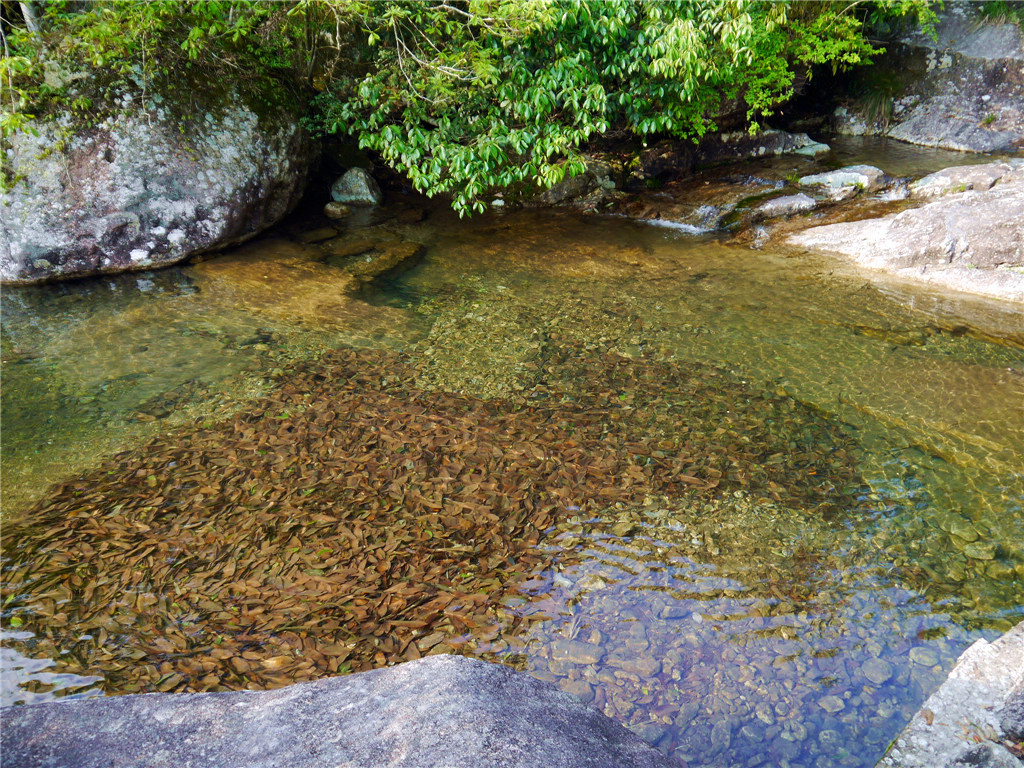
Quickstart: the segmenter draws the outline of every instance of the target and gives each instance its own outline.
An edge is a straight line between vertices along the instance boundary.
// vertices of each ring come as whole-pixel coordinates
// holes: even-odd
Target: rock
[[[811,143],[793,150],[793,154],[809,157],[816,157],[820,155],[825,154],[831,151],[831,147],[827,144],[818,142],[811,141]]]
[[[755,214],[761,219],[775,218],[783,216],[788,216],[812,210],[818,205],[813,198],[803,193],[793,194],[765,201],[755,209]]]
[[[999,713],[1000,717],[999,723],[1001,731],[1004,736],[1019,742],[1024,741],[1024,680],[1015,686],[1007,696]]]
[[[599,646],[588,643],[564,639],[558,639],[551,644],[551,650],[552,658],[562,661],[567,661],[574,664],[586,665],[598,663],[604,655],[604,650]]]
[[[644,741],[653,746],[657,745],[667,734],[668,730],[665,725],[655,722],[648,722],[630,725],[629,729]]]
[[[345,267],[348,272],[363,281],[369,280],[421,255],[425,249],[421,243],[407,242],[388,244],[378,244],[377,249],[357,258]]]
[[[761,157],[798,153],[813,156],[829,150],[827,146],[814,141],[804,133],[795,134],[775,129],[767,129],[754,134],[744,131],[737,131],[710,135],[703,140],[696,149],[694,157],[697,164],[709,165]]]
[[[862,665],[861,670],[862,674],[868,681],[877,686],[883,684],[891,678],[893,673],[891,665],[887,662],[881,659],[871,658]]]
[[[970,190],[987,190],[1015,168],[1016,163],[996,162],[986,164],[950,167],[924,177],[912,183],[909,188],[911,198],[918,199],[931,199],[954,193]]]
[[[361,254],[375,249],[379,245],[378,241],[365,239],[361,240],[335,240],[325,243],[322,247],[332,258],[343,259]]]
[[[915,647],[910,650],[909,656],[912,661],[917,664],[929,667],[936,666],[939,662],[939,656],[934,650],[924,647]]]
[[[945,765],[960,755],[965,742],[984,741],[999,728],[998,708],[1018,686],[1024,685],[1024,621],[991,643],[981,639],[969,647],[960,657],[944,683],[931,695],[878,764],[878,768],[932,768]]]
[[[822,698],[819,702],[819,706],[827,712],[833,714],[842,710],[845,708],[845,704],[842,699],[837,696],[831,695]]]
[[[129,695],[7,708],[3,709],[4,765],[13,768],[48,765],[72,765],[83,768],[173,765],[201,768],[227,766],[313,768],[325,766],[442,767],[547,768],[551,766],[618,766],[633,768],[667,768],[672,762],[625,728],[556,689],[505,667],[456,656],[436,656],[384,669],[259,692]]]
[[[875,135],[885,130],[881,126],[871,125],[861,116],[843,106],[838,106],[833,113],[831,121],[833,129],[837,134],[854,136]]]
[[[911,143],[963,151],[986,152],[1012,151],[1024,141],[1024,38],[1018,25],[986,19],[979,11],[981,3],[948,3],[940,14],[935,37],[919,29],[886,44],[887,51],[872,67],[875,82],[851,81],[850,108],[841,107],[833,117],[833,127],[838,133],[886,135]],[[861,104],[860,112],[873,112],[880,117],[869,123],[858,111],[855,101]],[[881,90],[876,83],[887,83]]]
[[[303,232],[296,236],[297,241],[304,244],[311,244],[323,242],[335,238],[338,234],[338,230],[333,227],[325,227]]]
[[[328,218],[337,219],[343,218],[351,214],[351,210],[349,206],[341,202],[331,201],[324,206],[323,212]]]
[[[1020,768],[1021,762],[1002,745],[991,743],[982,743],[965,748],[951,760],[945,764],[945,768]]]
[[[977,560],[992,560],[995,556],[995,547],[994,543],[978,541],[979,542],[969,543],[962,548],[963,553],[968,557]]]
[[[559,687],[565,692],[575,696],[585,703],[593,700],[595,696],[593,688],[590,684],[582,680],[574,680],[564,679],[559,683]]]
[[[972,191],[939,199],[916,208],[878,218],[811,228],[786,238],[790,244],[847,257],[863,267],[893,274],[909,280],[928,282],[961,291],[992,296],[1011,301],[1024,301],[1024,218],[1019,214],[1024,208],[1024,175],[1014,172],[986,191]]]
[[[606,664],[636,675],[642,679],[650,678],[657,674],[661,671],[661,662],[658,660],[649,656],[639,655],[631,655],[629,656],[611,656],[606,660]]]
[[[0,282],[26,283],[174,264],[199,253],[243,242],[282,219],[300,200],[316,149],[290,108],[258,116],[239,95],[229,94],[208,111],[187,106],[182,117],[169,108],[132,108],[91,126],[74,125],[66,115],[55,123],[33,122],[37,137],[25,131],[12,135],[7,156],[10,173],[24,177],[8,191],[0,193]]]
[[[799,179],[800,186],[819,187],[829,194],[836,193],[847,195],[851,189],[855,193],[859,191],[871,192],[882,188],[885,180],[884,172],[872,166],[864,165],[856,165],[842,168],[838,170],[805,176]]]
[[[581,173],[564,179],[536,196],[536,201],[546,205],[570,205],[588,207],[594,205],[603,200],[609,191],[615,188],[615,182],[611,179],[612,169],[608,163],[594,158],[586,158],[586,169]]]
[[[367,170],[357,167],[350,169],[335,181],[331,190],[331,195],[334,202],[357,206],[374,206],[380,204],[382,197],[381,191],[377,183]]]

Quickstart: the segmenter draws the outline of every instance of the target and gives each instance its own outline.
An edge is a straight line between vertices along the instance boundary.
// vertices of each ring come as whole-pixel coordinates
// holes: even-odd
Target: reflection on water
[[[804,404],[844,431],[854,444],[861,486],[839,489],[827,514],[788,507],[767,487],[747,491],[736,482],[715,500],[658,497],[561,520],[542,543],[556,562],[506,607],[502,627],[447,640],[464,652],[504,659],[579,696],[692,765],[870,766],[970,641],[1003,631],[1024,617],[1020,586],[1024,573],[1024,329],[1018,309],[977,301],[915,297],[915,310],[822,260],[726,245],[713,238],[604,218],[524,211],[460,222],[440,210],[419,223],[415,216],[374,225],[429,245],[420,267],[376,281],[376,291],[355,299],[336,292],[329,268],[294,268],[310,255],[284,240],[260,244],[233,269],[181,268],[152,275],[4,292],[4,482],[23,489],[4,501],[15,513],[48,482],[88,466],[96,455],[191,418],[216,418],[262,390],[270,373],[331,346],[358,344],[399,349],[418,371],[417,386],[488,398],[524,397],[547,386],[553,339],[583,351],[723,367],[751,392]],[[814,481],[799,456],[821,450],[818,435],[810,431],[768,462],[792,462],[793,482]],[[916,170],[925,160],[886,153],[876,163],[895,175]],[[276,281],[305,280],[282,293],[259,284],[270,273]],[[732,425],[728,402],[717,403],[724,431]]]
[[[32,638],[31,632],[5,631],[0,634],[0,638],[5,644],[0,650],[0,705],[29,704],[51,701],[56,697],[71,699],[100,697],[104,694],[99,685],[104,680],[100,675],[83,676],[65,672],[61,673],[50,671],[57,665],[54,660],[43,658],[28,658],[6,644],[12,641],[26,641]]]

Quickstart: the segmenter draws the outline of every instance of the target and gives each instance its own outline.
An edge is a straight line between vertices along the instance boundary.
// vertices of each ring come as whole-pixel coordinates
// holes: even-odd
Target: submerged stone
[[[995,558],[995,545],[989,542],[980,541],[968,544],[963,547],[964,554],[973,559],[980,560],[991,560]]]
[[[552,658],[576,664],[596,664],[604,657],[604,650],[599,646],[588,643],[564,639],[553,641],[551,648]]]
[[[893,673],[891,665],[884,660],[873,658],[865,662],[862,666],[861,671],[865,678],[875,685],[881,685],[890,679]]]
[[[926,647],[915,647],[910,650],[909,657],[914,663],[925,666],[932,667],[939,663],[939,655],[933,650]]]

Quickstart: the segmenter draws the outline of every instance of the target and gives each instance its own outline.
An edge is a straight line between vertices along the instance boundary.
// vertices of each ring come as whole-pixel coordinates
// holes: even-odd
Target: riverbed
[[[683,228],[554,210],[497,210],[464,222],[434,203],[397,195],[380,211],[358,213],[333,238],[305,243],[325,222],[309,210],[233,254],[166,270],[3,291],[4,704],[135,691],[270,687],[440,652],[458,652],[511,664],[577,695],[690,765],[872,766],[970,641],[999,634],[1024,618],[1024,323],[1018,306],[878,285],[828,260]],[[336,258],[367,238],[425,246],[419,261],[350,292]],[[891,174],[921,174],[948,164],[948,154],[896,146]],[[440,571],[396,572],[402,559],[429,559],[446,541],[453,550]],[[355,575],[336,542],[349,536],[372,548]],[[840,159],[886,165],[884,150],[860,144]],[[388,491],[381,478],[417,491],[373,507]],[[347,604],[337,596],[357,580],[363,603]],[[288,522],[245,529],[269,509]],[[170,549],[154,535],[180,515]],[[366,571],[392,591],[383,609]],[[328,438],[339,463],[333,475],[323,468]],[[301,492],[273,501],[272,480]],[[395,528],[378,542],[368,530],[379,520]],[[337,616],[295,609],[316,605],[320,595]],[[307,531],[287,527],[316,514]]]

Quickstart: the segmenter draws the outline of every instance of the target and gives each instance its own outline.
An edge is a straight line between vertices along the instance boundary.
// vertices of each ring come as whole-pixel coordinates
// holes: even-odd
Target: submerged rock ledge
[[[622,726],[545,683],[503,666],[456,656],[435,656],[393,667],[260,692],[134,695],[6,708],[2,711],[5,767],[66,766],[80,768],[127,768],[131,766],[193,768],[229,766],[311,768],[320,766],[425,768],[430,767],[587,768],[661,768],[676,764]]]

